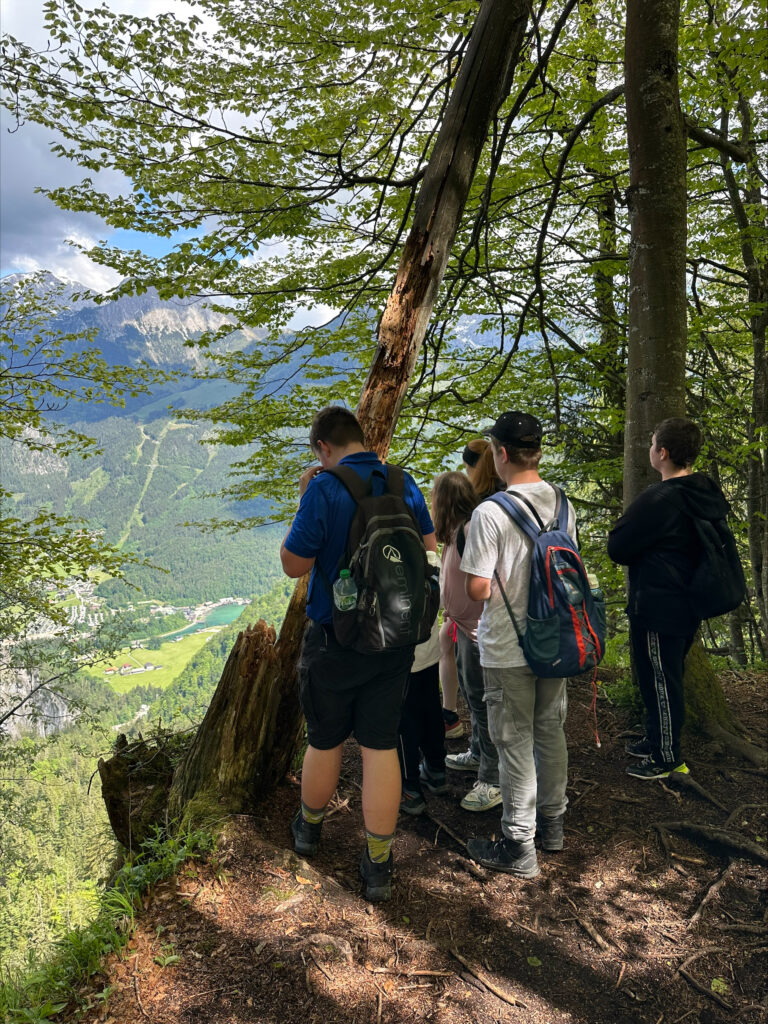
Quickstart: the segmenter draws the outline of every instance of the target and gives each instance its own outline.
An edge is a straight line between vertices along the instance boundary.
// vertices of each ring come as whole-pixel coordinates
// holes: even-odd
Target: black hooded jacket
[[[697,473],[670,479],[649,487],[629,506],[608,536],[608,553],[612,561],[629,566],[629,597],[627,613],[647,629],[674,635],[690,635],[697,629],[699,621],[691,611],[686,600],[686,587],[702,554],[691,516],[717,521],[727,515],[729,506],[719,487],[705,474]]]

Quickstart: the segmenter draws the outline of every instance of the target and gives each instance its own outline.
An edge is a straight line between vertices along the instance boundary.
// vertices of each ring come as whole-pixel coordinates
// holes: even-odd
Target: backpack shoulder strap
[[[556,495],[556,505],[554,515],[554,519],[558,520],[559,528],[562,532],[567,532],[569,519],[568,500],[566,494],[558,485],[550,484]]]
[[[470,520],[467,520],[458,527],[456,538],[456,546],[459,557],[462,557],[466,546],[466,528]]]
[[[360,501],[370,493],[370,481],[364,481],[360,475],[351,467],[340,465],[325,471],[338,479],[342,484],[356,503],[360,504]]]
[[[533,524],[529,518],[522,510],[517,502],[511,498],[508,492],[497,492],[484,500],[499,505],[509,517],[534,543],[541,532]],[[541,529],[543,529],[543,524],[534,508],[530,506]],[[527,499],[520,497],[528,505]]]
[[[405,491],[405,478],[403,469],[399,466],[387,464],[387,476],[386,480],[388,492],[404,499]]]

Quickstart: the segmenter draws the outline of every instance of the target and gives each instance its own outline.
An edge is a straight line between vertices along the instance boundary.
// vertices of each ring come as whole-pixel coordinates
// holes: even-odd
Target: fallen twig
[[[449,827],[439,819],[428,809],[424,813],[426,817],[434,823],[438,827],[438,831],[443,830],[447,834],[465,850],[467,850],[467,843],[456,833]],[[435,844],[437,839],[437,832],[435,838]]]
[[[715,1001],[723,1008],[727,1010],[733,1010],[732,1006],[717,994],[696,980],[695,978],[682,968],[678,968],[678,973],[694,988],[702,994],[707,996]]]
[[[312,954],[309,954],[309,957],[313,963],[318,969],[326,978],[328,981],[333,982],[333,978],[328,973],[321,965]]]
[[[575,807],[582,800],[599,786],[599,783],[595,781],[590,783],[573,801],[570,801],[571,808]]]
[[[707,863],[704,859],[700,858],[683,855],[672,851],[670,855],[673,858],[677,860],[701,866],[705,866]]]
[[[464,966],[466,970],[491,992],[509,1005],[523,1008],[527,1008],[526,1004],[505,992],[492,983],[485,975],[472,965],[460,954],[456,948],[452,946],[449,952]]]
[[[137,1003],[143,1016],[149,1020],[152,1020],[144,1007],[140,996],[138,984],[138,979],[136,974],[133,974],[133,984]]]
[[[732,860],[711,884],[705,893],[698,907],[690,919],[687,926],[689,928],[693,927],[700,920],[704,906],[716,895],[725,883],[727,876],[734,866]]]
[[[619,973],[617,981],[615,987],[617,990],[620,986],[626,969],[626,963],[622,962]]]
[[[489,877],[487,872],[470,859],[461,857],[456,857],[456,864],[469,873],[474,877],[481,881],[487,881]]]
[[[372,967],[367,969],[372,973],[377,974],[389,974],[407,977],[449,977],[453,976],[455,972],[450,971],[428,970],[409,970],[384,967]]]
[[[341,810],[349,810],[349,797],[340,800],[336,794],[335,799],[328,808],[325,813],[325,819],[328,819]]]
[[[509,921],[513,924],[533,934],[538,936],[539,933],[537,929],[532,928],[513,918],[509,918]]]
[[[664,852],[666,864],[669,864],[671,852],[669,842],[669,836],[666,828],[658,824],[652,826],[658,834],[660,842]]]
[[[678,803],[682,803],[682,796],[678,793],[671,789],[662,782],[660,782],[660,788],[665,792],[673,797]]]
[[[589,922],[579,916],[577,907],[573,901],[568,896],[566,898],[573,908],[576,915],[575,919],[589,936],[593,939],[600,948],[607,952],[611,948],[609,944],[597,931]]]

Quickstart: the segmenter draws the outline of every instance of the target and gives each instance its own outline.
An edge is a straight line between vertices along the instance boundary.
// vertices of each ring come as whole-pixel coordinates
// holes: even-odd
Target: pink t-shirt
[[[455,532],[450,542],[443,546],[441,579],[442,597],[445,613],[467,636],[476,641],[478,622],[483,611],[484,602],[473,600],[467,596],[465,588],[466,574],[460,570],[461,559],[456,546],[456,535]],[[465,532],[469,526],[464,526]]]

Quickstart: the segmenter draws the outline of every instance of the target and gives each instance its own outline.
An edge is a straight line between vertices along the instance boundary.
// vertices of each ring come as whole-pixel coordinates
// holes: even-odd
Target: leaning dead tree
[[[429,321],[491,121],[508,95],[528,22],[528,6],[525,0],[483,0],[425,174],[395,281],[379,325],[377,350],[357,410],[369,447],[385,458],[407,387]],[[176,770],[169,804],[173,815],[206,813],[214,807],[236,810],[280,780],[295,756],[301,731],[301,714],[297,698],[296,667],[304,625],[307,579],[297,584],[276,643],[273,632],[262,622],[239,635],[207,713],[188,752]]]

